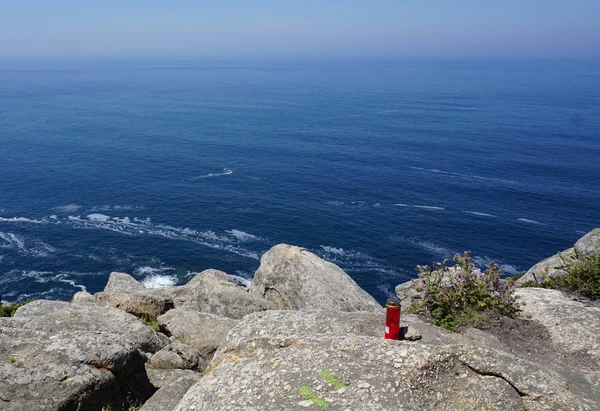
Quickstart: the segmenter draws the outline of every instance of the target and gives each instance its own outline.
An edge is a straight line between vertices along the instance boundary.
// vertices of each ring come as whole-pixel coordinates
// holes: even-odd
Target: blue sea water
[[[43,298],[68,299],[78,290],[101,291],[111,271],[127,271],[150,286],[186,282],[192,273],[214,267],[248,280],[259,265],[260,255],[279,242],[300,245],[341,266],[365,289],[382,302],[398,283],[416,277],[415,266],[450,257],[458,251],[471,250],[481,265],[493,260],[513,274],[572,244],[587,231],[600,225],[600,64],[591,62],[261,62],[173,60],[40,62],[4,60],[0,62],[0,295],[5,299]]]

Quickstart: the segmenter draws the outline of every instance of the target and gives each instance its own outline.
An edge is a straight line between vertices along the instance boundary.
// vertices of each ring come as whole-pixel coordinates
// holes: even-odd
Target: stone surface
[[[561,291],[530,287],[517,289],[516,294],[524,312],[533,319],[546,327],[554,344],[563,350],[572,353],[584,353],[588,355],[600,365],[600,308],[587,306],[577,301],[572,300],[565,295]]]
[[[112,272],[103,292],[96,293],[93,297],[94,301],[97,305],[117,308],[139,317],[149,316],[156,317],[164,313],[174,307],[173,301],[164,297],[153,295],[143,285],[130,275],[124,273]]]
[[[577,256],[588,256],[600,253],[600,228],[595,228],[578,240],[573,247],[551,256],[536,264],[527,271],[525,275],[520,278],[516,281],[516,285],[521,285],[527,282],[531,281],[539,283],[544,281],[545,277],[561,276],[567,274],[565,270],[565,261],[568,261]]]
[[[414,279],[400,284],[395,288],[395,292],[398,299],[400,300],[402,309],[403,311],[409,309],[413,304],[417,304],[421,300],[423,293],[418,279]]]
[[[306,310],[325,309],[335,311],[378,311],[382,309],[375,299],[359,287],[356,282],[336,265],[326,261],[305,249],[285,244],[279,244],[272,248],[262,256],[260,267],[256,272],[250,288],[250,293],[258,297],[264,298],[270,301],[279,309]]]
[[[178,342],[173,342],[154,354],[149,361],[147,366],[156,369],[189,369],[198,371],[202,371],[205,367],[206,363],[200,352],[196,349],[186,344]]]
[[[200,378],[202,374],[192,370],[176,369],[157,369],[149,368],[146,362],[146,373],[151,384],[156,388],[161,388],[168,385],[182,377],[189,377]]]
[[[94,297],[89,293],[85,291],[81,291],[76,293],[73,297],[71,302],[74,304],[87,303],[93,303],[94,301]]]
[[[115,309],[98,307],[92,304],[71,304],[64,302],[39,300],[20,307],[13,318],[0,318],[0,410],[99,410],[106,405],[116,409],[126,407],[129,401],[144,401],[152,394],[154,389],[148,380],[144,367],[146,357],[142,352],[155,352],[167,344],[168,339],[162,337],[130,315]]]
[[[189,345],[197,349],[204,358],[210,356],[224,340],[227,334],[239,321],[225,317],[181,308],[176,308],[166,313],[158,318],[158,322],[162,329],[174,337],[176,340]]]
[[[140,411],[172,411],[177,404],[186,393],[190,387],[199,381],[201,375],[197,374],[195,375],[183,376],[158,390],[140,409]]]
[[[492,409],[496,410],[593,409],[600,407],[600,393],[588,376],[581,375],[578,381],[572,375],[492,348],[474,346],[467,337],[440,329],[419,321],[415,316],[404,316],[403,322],[422,331],[422,340],[416,342],[383,340],[384,313],[359,313],[270,311],[248,315],[228,334],[202,379],[190,389],[175,410],[292,410],[318,407],[308,403],[312,400],[326,401],[330,410],[439,410]]]

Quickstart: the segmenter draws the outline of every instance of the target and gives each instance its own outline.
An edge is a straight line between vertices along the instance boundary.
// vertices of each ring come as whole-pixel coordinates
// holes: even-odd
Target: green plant
[[[156,318],[155,316],[145,313],[139,319],[145,324],[151,326],[157,333],[160,329],[160,327],[157,320],[157,316]]]
[[[9,363],[14,363],[16,362],[16,358],[14,356],[10,356],[9,359]]]
[[[416,312],[432,315],[434,324],[450,330],[456,330],[459,326],[474,325],[479,325],[487,320],[489,315],[495,315],[514,316],[519,310],[513,294],[514,290],[512,283],[500,279],[503,270],[491,262],[484,272],[475,268],[470,252],[466,252],[462,255],[458,254],[453,258],[455,264],[452,268],[446,265],[447,261],[433,263],[433,270],[428,266],[417,266],[423,290],[423,296],[416,308]]]
[[[4,305],[0,305],[0,317],[12,317],[17,309],[22,306],[35,300],[31,299],[22,302]]]
[[[562,257],[564,264],[563,269],[566,271],[566,275],[552,277],[545,275],[541,282],[529,281],[523,284],[522,287],[533,287],[553,289],[561,289],[576,292],[584,296],[594,299],[600,298],[600,253],[588,256],[581,256],[577,254],[567,259]]]

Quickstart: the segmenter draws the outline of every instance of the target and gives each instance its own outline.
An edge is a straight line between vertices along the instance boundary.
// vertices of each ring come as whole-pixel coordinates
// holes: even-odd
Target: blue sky
[[[0,55],[89,56],[118,55],[133,56],[328,56],[368,56],[411,58],[600,57],[600,0],[507,0],[501,1],[477,0],[394,0],[246,0],[191,1],[183,0],[77,0],[5,0],[0,2]]]

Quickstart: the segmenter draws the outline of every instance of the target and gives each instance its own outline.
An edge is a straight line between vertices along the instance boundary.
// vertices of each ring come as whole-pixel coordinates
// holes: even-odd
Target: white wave
[[[143,267],[138,267],[134,269],[134,274],[141,276],[144,275],[148,276],[149,275],[154,275],[166,272],[167,271],[171,271],[175,270],[174,268],[170,267],[161,267],[141,266]]]
[[[451,258],[455,253],[450,249],[444,246],[429,240],[424,240],[413,238],[391,236],[392,241],[397,241],[414,245],[415,246],[428,253],[441,258]]]
[[[178,279],[176,276],[170,275],[153,274],[148,276],[142,280],[142,284],[147,288],[151,289],[162,288],[177,285]]]
[[[387,263],[362,252],[354,250],[348,250],[338,247],[324,245],[320,245],[320,249],[315,252],[327,261],[334,263],[347,272],[369,272],[381,277],[389,278],[390,277],[398,277],[399,273],[393,268],[388,266]]]
[[[121,211],[130,211],[139,210],[143,209],[143,207],[131,205],[102,205],[100,206],[96,206],[87,211],[92,212],[100,212]]]
[[[230,229],[232,230],[226,230],[226,234],[227,233],[231,235],[241,242],[256,241],[260,241],[263,239],[260,237],[240,230],[234,229]]]
[[[71,213],[75,212],[81,208],[82,206],[75,204],[69,204],[61,206],[55,207],[52,209],[60,213]]]
[[[222,172],[218,173],[210,173],[205,175],[197,176],[190,179],[192,180],[201,179],[215,177],[230,175],[234,172],[232,170],[228,168],[224,168]]]
[[[39,240],[30,240],[16,234],[0,232],[0,240],[4,241],[0,244],[0,248],[9,249],[13,249],[21,253],[35,257],[47,257],[51,254],[56,252],[55,248]]]
[[[42,224],[49,223],[49,222],[46,218],[40,219],[42,220],[35,219],[31,219],[23,217],[14,217],[8,218],[0,217],[0,222],[15,223],[23,223],[38,224]]]
[[[87,215],[87,217],[90,221],[97,222],[106,222],[111,218],[108,216],[103,214],[95,213],[93,214],[91,214]]]
[[[111,217],[101,214],[90,214],[87,219],[83,219],[79,216],[69,216],[64,222],[74,228],[83,229],[106,230],[130,236],[155,236],[174,240],[189,241],[211,248],[229,252],[251,259],[258,260],[259,256],[256,252],[248,250],[239,246],[240,240],[234,237],[232,238],[231,233],[225,233],[228,235],[220,235],[212,231],[199,231],[188,228],[181,228],[163,224],[153,224],[149,218],[143,219],[135,217],[132,219],[127,218]]]
[[[490,217],[495,218],[498,216],[491,214],[485,213],[473,211],[469,211],[463,210],[464,213],[476,216],[485,217]]]
[[[420,205],[413,205],[402,203],[397,203],[393,205],[399,207],[406,207],[422,209],[436,211],[444,211],[445,207],[436,206]]]
[[[78,288],[82,291],[86,291],[87,290],[85,286],[80,284],[78,284],[73,280],[69,278],[67,273],[61,273],[54,277],[53,279],[59,282],[65,283],[70,285],[74,288]]]
[[[547,225],[538,221],[524,218],[518,218],[517,221],[518,221],[529,224],[538,225]]]
[[[430,169],[419,167],[410,167],[411,169],[424,172],[433,173],[450,176],[470,179],[485,180],[505,183],[510,184],[517,184],[517,182],[512,180],[508,180],[491,177],[487,177],[475,175],[454,172],[450,172],[437,169]]]
[[[4,244],[1,244],[0,247],[10,249],[15,249],[25,251],[25,241],[23,237],[16,235],[12,233],[8,233],[0,232],[0,239],[4,241]]]
[[[328,205],[335,206],[339,206],[344,205],[344,202],[342,201],[326,201],[325,204]]]

